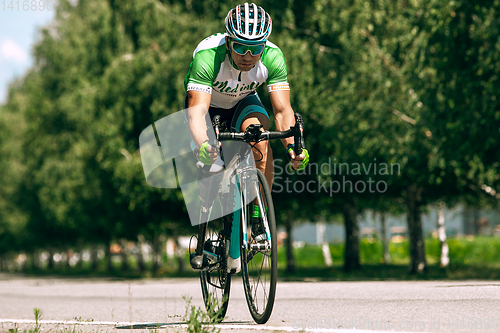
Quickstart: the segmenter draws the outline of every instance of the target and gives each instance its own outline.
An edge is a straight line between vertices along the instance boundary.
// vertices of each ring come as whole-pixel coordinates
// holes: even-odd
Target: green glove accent
[[[201,146],[199,151],[199,155],[198,158],[203,164],[207,165],[211,165],[212,163],[211,156],[210,158],[210,153],[208,150],[209,145],[208,141],[205,141]]]
[[[251,217],[263,217],[260,211],[260,209],[258,205],[253,205],[253,216]],[[268,209],[266,206],[265,208],[266,214],[268,210]]]
[[[302,155],[303,153],[305,157],[300,166],[296,169],[297,171],[302,170],[304,170],[308,164],[309,160],[309,155],[308,150],[304,148],[303,150],[302,148]],[[294,146],[290,145],[289,144],[288,153],[289,155],[291,150],[292,151],[294,150]]]

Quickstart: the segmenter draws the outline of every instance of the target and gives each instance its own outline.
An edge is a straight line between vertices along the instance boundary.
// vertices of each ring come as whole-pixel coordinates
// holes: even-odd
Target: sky
[[[23,9],[23,0],[0,0],[0,105],[5,103],[8,91],[8,85],[17,78],[22,78],[29,68],[33,66],[34,62],[32,51],[34,45],[40,38],[40,28],[51,23],[54,17],[54,10],[52,6],[46,7],[42,11],[40,5],[35,12],[33,7]],[[41,5],[44,0],[35,0],[34,2]]]

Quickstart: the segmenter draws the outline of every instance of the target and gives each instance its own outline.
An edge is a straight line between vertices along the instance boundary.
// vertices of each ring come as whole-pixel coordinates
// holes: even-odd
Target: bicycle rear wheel
[[[249,246],[245,247],[243,243],[243,237],[241,237],[242,247],[241,246],[243,284],[248,307],[253,318],[258,324],[263,324],[267,322],[270,317],[274,305],[277,277],[277,244],[276,225],[273,206],[270,189],[263,173],[257,169],[257,179],[252,181],[251,186],[258,186],[257,197],[261,199],[263,204],[268,209],[266,213],[270,234],[264,248],[259,246],[263,244],[257,244],[250,236],[248,242]],[[252,203],[246,206],[247,212],[246,216],[251,216],[251,211]],[[249,220],[247,225],[250,226]]]
[[[204,254],[212,258],[212,264],[210,268],[200,273],[200,280],[203,297],[207,312],[211,319],[215,322],[221,322],[224,318],[228,308],[231,280],[231,275],[227,273],[226,264],[227,260],[226,243],[226,239],[221,233],[216,231],[222,229],[214,225],[215,229],[207,229],[208,238],[206,240],[204,246]]]

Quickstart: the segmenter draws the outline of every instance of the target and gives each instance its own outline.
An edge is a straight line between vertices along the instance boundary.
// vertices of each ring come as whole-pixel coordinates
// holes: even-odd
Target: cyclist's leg
[[[256,166],[256,168],[262,171],[265,175],[268,183],[270,187],[272,187],[274,172],[272,150],[269,144],[269,141],[266,140],[258,143],[253,146],[253,154]],[[269,130],[269,119],[260,113],[252,113],[243,120],[241,127],[242,131],[252,124],[262,124],[265,130]]]
[[[231,125],[232,130],[244,132],[248,126],[252,124],[261,124],[265,130],[269,130],[270,121],[269,116],[261,102],[257,94],[251,94],[237,104]],[[265,175],[270,187],[272,187],[274,172],[272,150],[268,141],[263,141],[254,145],[253,152],[256,168],[262,171]]]
[[[256,124],[261,124],[264,130],[268,130],[270,122],[269,117],[256,93],[248,96],[237,105],[234,117],[232,123],[233,130],[244,131],[249,125]],[[253,152],[256,168],[261,171],[265,175],[267,183],[271,187],[273,182],[274,170],[272,151],[268,141],[263,141],[254,145]],[[250,219],[252,227],[252,236],[256,242],[265,240],[265,231],[262,216],[264,212],[260,210],[257,200],[254,200],[253,205],[254,214]],[[261,208],[267,209],[266,206]]]

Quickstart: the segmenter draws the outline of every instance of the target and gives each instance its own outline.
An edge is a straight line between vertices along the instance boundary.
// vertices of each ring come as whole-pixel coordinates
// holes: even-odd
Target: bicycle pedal
[[[264,233],[263,233],[255,237],[254,238],[255,242],[259,243],[263,243],[263,242],[267,241],[267,235]]]
[[[190,253],[190,264],[194,271],[202,271],[207,269],[209,265],[207,257],[204,255],[196,255],[196,253]]]
[[[250,244],[250,248],[252,251],[267,252],[271,250],[271,245],[267,240],[263,242],[254,243]]]

